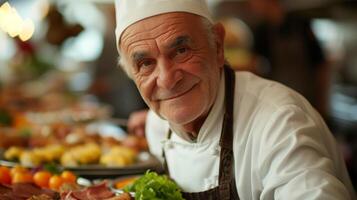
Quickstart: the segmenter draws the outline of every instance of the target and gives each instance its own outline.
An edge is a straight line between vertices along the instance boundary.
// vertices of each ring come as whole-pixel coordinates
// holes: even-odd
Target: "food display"
[[[52,199],[75,200],[89,200],[87,199],[97,200],[164,200],[168,199],[173,200],[183,200],[180,188],[171,180],[165,175],[158,175],[157,173],[148,171],[143,176],[134,176],[115,181],[109,180],[113,184],[108,184],[107,180],[96,184],[88,186],[82,186],[77,183],[77,176],[73,173],[69,171],[65,171],[55,174],[45,170],[29,171],[22,167],[17,166],[17,167],[11,169],[3,167],[0,168],[0,199]],[[15,179],[20,174],[22,174],[23,179]]]
[[[151,157],[141,155],[147,154],[147,144],[145,138],[135,136],[126,134],[123,129],[115,124],[111,118],[111,114],[110,107],[101,104],[97,102],[89,101],[78,96],[62,91],[58,91],[58,88],[47,86],[47,90],[39,93],[42,95],[37,95],[28,92],[27,87],[19,87],[12,88],[3,88],[0,92],[0,165],[11,166],[19,164],[26,167],[34,168],[48,164],[54,164],[65,169],[73,170],[80,175],[88,175],[109,176],[113,174],[129,173],[127,169],[135,169],[137,174],[139,167],[144,172],[159,163]]]
[[[63,185],[68,184],[76,184],[77,176],[73,172],[69,171],[63,171],[60,173],[55,172],[51,172],[47,170],[38,168],[39,169],[30,170],[19,165],[11,168],[0,166],[0,184],[6,184],[11,185],[9,184],[26,183],[32,183],[38,187],[50,189],[58,191]]]
[[[70,132],[63,137],[56,135],[56,132],[53,132],[49,135],[44,136],[40,133],[32,133],[24,137],[18,134],[17,138],[22,142],[15,142],[18,143],[4,150],[3,156],[4,160],[17,162],[28,167],[34,167],[48,163],[57,163],[65,167],[74,167],[95,164],[113,167],[121,167],[130,165],[136,162],[138,153],[144,150],[141,146],[135,148],[126,146],[125,143],[126,137],[121,141],[108,137],[102,137],[98,135],[86,135],[83,129],[82,132],[78,132],[78,126],[74,132]],[[14,137],[17,133],[13,133],[10,137],[14,140],[16,140],[16,136]]]
[[[65,177],[71,172],[62,172],[62,175],[52,175],[48,182],[49,185],[42,186],[35,182],[20,182],[9,184],[0,182],[0,199],[48,200],[128,200],[184,200],[179,187],[166,176],[164,175],[159,175],[154,172],[148,172],[144,175],[131,180],[133,181],[123,190],[112,189],[107,182],[103,182],[93,185],[84,187],[75,183],[71,174],[69,181]],[[57,177],[62,177],[62,185],[55,188],[51,188],[51,179]],[[48,180],[46,175],[38,172],[35,174],[40,174],[44,180]]]
[[[86,186],[88,187],[82,186],[77,183],[77,176],[73,173],[69,171],[65,171],[56,174],[42,169],[35,171],[31,171],[23,167],[19,166],[12,168],[2,167],[0,169],[0,200],[6,200],[8,199],[25,200],[84,200],[92,199],[93,200],[129,200],[134,198],[128,193],[123,193],[119,194],[111,190],[105,182],[96,185]]]
[[[145,138],[129,135],[115,125],[110,123],[110,113],[104,105],[82,102],[78,99],[58,94],[45,95],[41,98],[25,97],[23,92],[16,90],[0,90],[0,200],[12,199],[21,200],[117,200],[152,199],[155,195],[151,193],[147,196],[147,192],[142,187],[143,181],[138,174],[134,178],[121,183],[117,182],[113,184],[111,179],[105,181],[105,177],[115,180],[118,176],[143,173],[148,169],[155,169],[159,164],[157,160],[152,161],[152,155],[147,152],[147,144]],[[148,184],[150,190],[160,190],[169,195],[158,194],[156,199],[172,199],[181,199],[173,184],[167,179],[154,176],[151,171],[145,175],[145,182],[149,178],[158,184],[158,188]],[[78,177],[83,180],[88,180],[89,184],[81,184]],[[135,184],[129,189],[125,190],[122,189],[129,184]],[[139,194],[136,196],[130,191],[135,191]],[[95,184],[88,179],[96,179]],[[159,185],[168,183],[168,186]]]
[[[112,184],[118,177],[135,174],[136,178],[121,183],[121,187],[135,182],[141,174],[149,169],[156,170],[160,164],[149,152],[145,138],[127,134],[122,127],[117,126],[119,121],[111,118],[111,108],[87,97],[83,94],[73,93],[65,88],[65,76],[50,76],[36,80],[19,82],[12,84],[0,85],[0,200],[57,200],[61,199],[66,200],[120,200],[147,199],[137,187],[137,182],[132,189],[138,192],[138,197],[132,192],[119,190],[120,183]],[[169,188],[163,187],[155,188],[148,184],[153,189],[161,189],[165,192],[175,191],[169,183]],[[162,179],[153,177],[155,182]],[[163,181],[159,183],[167,184]]]
[[[119,175],[123,173],[142,173],[153,165],[142,165],[142,160],[148,159],[147,146],[145,138],[128,135],[123,132],[115,132],[114,125],[102,127],[103,123],[97,122],[110,119],[107,110],[100,105],[95,105],[68,98],[57,94],[46,95],[42,98],[25,98],[21,92],[9,91],[4,96],[3,89],[0,94],[0,199],[39,200],[78,200],[86,199],[101,200],[132,200],[136,198],[128,192],[120,192],[112,185],[102,181],[96,184],[82,185],[77,181],[77,176],[92,175],[97,178],[101,176],[114,178],[111,174]],[[52,167],[57,170],[47,170],[48,166]],[[128,171],[130,169],[139,169],[142,171]],[[51,99],[56,99],[52,103]]]

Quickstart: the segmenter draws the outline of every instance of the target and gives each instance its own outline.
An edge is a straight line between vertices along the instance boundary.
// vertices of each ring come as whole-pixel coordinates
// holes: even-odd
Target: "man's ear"
[[[215,42],[217,49],[216,48],[217,54],[217,59],[219,66],[223,66],[225,62],[224,51],[224,44],[225,34],[225,30],[222,24],[220,23],[216,23],[212,28],[212,30],[215,36]]]

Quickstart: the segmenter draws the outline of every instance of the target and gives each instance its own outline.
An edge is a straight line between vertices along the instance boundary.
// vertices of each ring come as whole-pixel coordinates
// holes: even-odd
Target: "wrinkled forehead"
[[[179,12],[171,13],[163,14],[151,17],[140,21],[135,23],[127,28],[123,33],[119,41],[119,45],[122,51],[128,48],[128,45],[137,42],[148,40],[156,40],[160,39],[160,41],[165,42],[165,40],[169,40],[170,37],[175,37],[175,35],[191,35],[199,32],[202,25],[202,18],[199,16],[194,14]]]

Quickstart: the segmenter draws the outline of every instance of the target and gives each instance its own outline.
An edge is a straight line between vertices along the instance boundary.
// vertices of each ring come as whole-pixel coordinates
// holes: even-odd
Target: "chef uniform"
[[[353,190],[342,158],[337,150],[337,146],[333,137],[319,115],[302,96],[278,83],[266,80],[247,72],[232,72],[226,65],[221,74],[221,78],[217,96],[208,116],[200,129],[196,139],[190,138],[187,134],[174,129],[168,122],[160,118],[153,112],[148,113],[146,132],[150,150],[155,155],[164,163],[170,176],[184,191],[183,196],[187,199],[259,199],[263,200],[278,199],[355,199],[355,195]],[[132,24],[143,19],[163,13],[176,12],[186,12],[199,15],[213,22],[209,15],[207,7],[203,0],[116,0],[116,6],[117,22],[116,35],[118,45],[123,31]]]
[[[343,160],[333,137],[319,115],[301,95],[276,82],[269,81],[256,76],[248,72],[236,72],[233,113],[233,173],[237,192],[241,199],[258,199],[262,200],[281,199],[297,200],[322,199],[355,199],[355,195]],[[166,160],[169,173],[172,178],[185,192],[194,193],[211,190],[220,185],[220,170],[222,166],[221,159],[223,147],[220,143],[224,125],[226,88],[224,88],[225,80],[223,72],[216,100],[207,118],[199,132],[197,139],[193,140],[185,134],[173,129],[170,139],[166,138],[170,128],[169,123],[150,111],[147,118],[146,135],[148,140],[150,151],[162,161]],[[167,159],[163,158],[163,148]]]

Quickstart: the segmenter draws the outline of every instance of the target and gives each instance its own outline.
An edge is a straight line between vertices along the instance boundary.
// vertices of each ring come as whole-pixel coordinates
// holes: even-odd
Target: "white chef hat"
[[[117,23],[115,32],[116,36],[116,40],[118,49],[119,49],[119,42],[121,35],[127,27],[143,19],[153,16],[165,13],[176,12],[185,12],[195,14],[207,18],[210,22],[214,22],[213,21],[209,12],[208,7],[205,0],[115,0],[116,18],[116,23]]]

